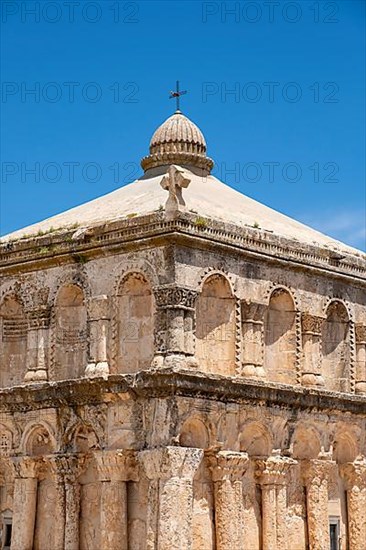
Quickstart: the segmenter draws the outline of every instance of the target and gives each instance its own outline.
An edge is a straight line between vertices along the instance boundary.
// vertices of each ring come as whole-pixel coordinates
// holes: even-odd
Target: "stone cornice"
[[[156,397],[160,398],[178,396],[206,399],[225,402],[266,404],[266,406],[279,406],[289,409],[347,412],[365,417],[366,403],[366,396],[333,392],[322,389],[298,386],[290,386],[259,381],[195,373],[170,369],[163,369],[159,371],[148,371],[126,375],[109,375],[107,379],[100,378],[88,379],[78,379],[66,381],[37,383],[0,390],[0,411],[4,413],[17,411],[24,412],[31,410],[90,404],[98,404],[118,398],[115,394],[130,394],[131,398],[150,399]]]
[[[241,227],[208,218],[202,218],[187,212],[172,221],[164,221],[163,213],[157,212],[152,214],[129,219],[124,219],[97,226],[81,234],[80,238],[73,238],[76,229],[60,231],[31,239],[24,239],[2,244],[0,248],[0,273],[11,273],[12,271],[42,269],[47,266],[63,263],[74,263],[83,262],[105,254],[108,250],[111,254],[126,250],[126,246],[135,248],[153,238],[172,235],[185,235],[222,246],[232,246],[246,253],[278,262],[289,261],[297,265],[329,271],[334,275],[349,276],[362,280],[366,280],[366,262],[363,257],[345,253],[341,255],[333,250],[319,247],[284,238],[267,231],[248,227]]]

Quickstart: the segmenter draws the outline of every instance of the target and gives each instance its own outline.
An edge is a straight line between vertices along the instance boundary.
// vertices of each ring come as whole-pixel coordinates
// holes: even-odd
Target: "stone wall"
[[[126,373],[175,364],[211,373],[260,379],[284,384],[317,386],[343,392],[366,392],[366,367],[364,330],[366,326],[366,297],[360,284],[349,284],[324,273],[315,278],[305,270],[284,270],[260,261],[253,263],[236,256],[220,254],[214,251],[187,249],[183,247],[162,246],[154,248],[92,260],[86,264],[55,267],[4,278],[1,285],[0,324],[1,334],[0,363],[1,383],[3,387],[40,380],[57,380],[116,373]]]
[[[366,533],[366,417],[361,397],[338,399],[336,393],[323,392],[322,399],[302,388],[295,396],[290,390],[233,381],[229,383],[218,377],[203,375],[184,375],[171,371],[164,374],[115,375],[106,380],[59,383],[56,394],[47,384],[16,390],[12,399],[2,400],[1,431],[1,469],[1,512],[11,511],[13,524],[13,546],[15,550],[36,548],[137,549],[255,549],[322,550],[329,546],[328,516],[340,517],[340,535],[351,550],[362,550]],[[350,410],[346,416],[341,407]]]

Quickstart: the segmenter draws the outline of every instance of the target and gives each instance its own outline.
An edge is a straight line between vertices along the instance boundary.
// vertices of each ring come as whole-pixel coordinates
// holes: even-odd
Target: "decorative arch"
[[[236,359],[236,300],[229,280],[219,272],[208,276],[204,280],[196,304],[196,356],[200,369],[207,372],[229,375],[235,375]]]
[[[294,384],[297,382],[297,344],[296,307],[294,299],[290,291],[286,288],[281,286],[274,289],[269,296],[268,307],[265,316],[264,324],[265,348],[265,368],[268,379],[279,383]]]
[[[28,323],[23,304],[18,294],[12,293],[5,295],[0,305],[0,386],[4,387],[17,385],[22,383],[26,372],[27,340],[27,335]]]
[[[88,336],[88,327],[86,302],[84,290],[80,285],[74,282],[70,282],[62,285],[57,292],[54,310],[53,329],[53,378],[59,380],[77,378],[83,376],[87,362]]]
[[[328,303],[325,313],[325,319],[322,329],[322,372],[327,389],[346,392],[350,390],[350,336],[349,323],[350,319],[348,310],[345,304],[339,300],[333,300]]]
[[[150,282],[143,273],[134,271],[125,274],[117,287],[116,308],[116,317],[115,338],[117,345],[116,362],[117,372],[128,373],[148,369],[151,365],[154,355],[154,328],[155,302]]]
[[[209,447],[210,442],[209,431],[203,421],[195,416],[194,416],[187,419],[183,424],[180,433],[179,440],[179,444],[184,447],[192,447],[205,449]]]
[[[306,424],[300,424],[295,429],[291,441],[292,456],[296,459],[310,459],[317,458],[322,448],[321,435],[315,426]]]
[[[255,421],[250,421],[244,425],[241,431],[239,440],[240,442],[240,450],[248,453],[249,456],[262,457],[266,457],[271,454],[273,446],[273,438],[269,431],[261,422]]]
[[[357,439],[353,433],[344,428],[337,430],[335,437],[333,441],[333,459],[339,464],[343,464],[349,462],[353,462],[357,457],[360,453],[359,445],[358,444]]]
[[[57,443],[50,427],[44,421],[36,424],[31,424],[27,426],[23,434],[21,444],[21,448],[24,453],[30,456],[39,456],[51,454],[57,449]]]

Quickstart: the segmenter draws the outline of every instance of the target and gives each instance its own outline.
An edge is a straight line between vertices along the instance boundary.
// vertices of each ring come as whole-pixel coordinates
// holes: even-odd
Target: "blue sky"
[[[359,0],[319,1],[168,2],[68,1],[39,2],[2,0],[1,176],[0,233],[5,234],[102,195],[129,182],[140,173],[139,160],[147,153],[149,140],[153,132],[175,109],[168,97],[178,78],[189,93],[182,100],[182,109],[203,131],[208,144],[208,153],[217,162],[213,173],[245,194],[358,248],[366,250],[365,127],[365,3]]]

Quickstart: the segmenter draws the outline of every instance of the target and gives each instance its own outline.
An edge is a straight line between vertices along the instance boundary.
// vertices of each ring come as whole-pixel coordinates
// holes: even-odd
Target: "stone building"
[[[142,160],[144,175],[129,186],[3,238],[0,253],[0,407],[1,548],[16,550],[330,550],[366,550],[366,255],[295,221],[231,189],[210,174],[214,162],[206,156],[206,142],[200,130],[178,111],[159,127],[150,142],[150,154]]]

